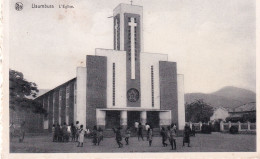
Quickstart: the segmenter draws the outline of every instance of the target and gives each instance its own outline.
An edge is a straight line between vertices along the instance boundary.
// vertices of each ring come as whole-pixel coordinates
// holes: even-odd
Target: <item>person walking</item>
[[[174,125],[168,127],[168,135],[169,141],[171,145],[172,150],[176,150],[176,140],[175,142],[176,131],[173,126]],[[174,149],[173,147],[174,144]]]
[[[148,136],[149,146],[153,145],[152,144],[153,132],[153,131],[150,127],[148,130]]]
[[[138,128],[138,142],[139,140],[140,136],[143,141],[144,141],[143,136],[143,131],[142,133],[143,129],[143,128],[141,124],[142,123],[139,123]]]
[[[187,123],[184,128],[183,139],[183,146],[185,146],[185,143],[188,143],[188,147],[190,147],[190,138],[191,130],[189,125]]]
[[[121,127],[118,127],[115,131],[115,128],[113,128],[113,130],[116,135],[116,141],[119,147],[117,148],[122,148],[123,146],[122,142],[121,144],[122,138],[121,133],[120,129],[121,131]]]
[[[78,146],[76,147],[83,147],[84,138],[84,134],[83,125],[80,125],[80,128],[78,132],[79,132],[79,137]]]
[[[167,147],[168,144],[166,143],[167,137],[167,132],[166,132],[164,127],[162,127],[161,131],[162,141],[163,147]]]
[[[131,132],[129,127],[127,127],[126,132],[126,138],[125,136],[126,145],[129,145],[129,140]]]

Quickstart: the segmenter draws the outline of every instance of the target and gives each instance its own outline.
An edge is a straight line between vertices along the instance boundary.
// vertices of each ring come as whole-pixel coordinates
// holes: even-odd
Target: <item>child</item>
[[[153,130],[150,128],[148,128],[148,136],[149,146],[151,146],[152,142]]]
[[[129,127],[127,127],[126,132],[126,138],[125,136],[126,145],[129,145],[129,140],[131,132]]]
[[[84,138],[84,134],[83,125],[80,125],[79,133],[79,137],[78,146],[77,147],[83,147]],[[82,146],[80,146],[80,145],[81,145]]]

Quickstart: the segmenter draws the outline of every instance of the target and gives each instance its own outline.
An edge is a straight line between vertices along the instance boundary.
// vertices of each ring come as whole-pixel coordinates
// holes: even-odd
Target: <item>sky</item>
[[[133,0],[133,4],[143,6],[143,19],[144,52],[159,53],[168,54],[168,60],[177,62],[177,68],[178,74],[184,74],[184,81],[185,93],[199,92],[206,93],[210,93],[218,90],[226,86],[233,86],[248,89],[255,92],[256,82],[256,41],[255,28],[255,0],[195,0]],[[112,18],[106,18],[113,15],[113,9],[120,3],[131,3],[127,0],[59,0],[45,0],[41,1],[35,0],[21,0],[24,6],[23,11],[17,11],[14,9],[15,1],[10,1],[10,13],[9,34],[10,38],[9,49],[10,49],[9,64],[10,68],[22,72],[27,80],[37,83],[39,89],[51,89],[75,77],[76,77],[76,67],[85,66],[86,55],[94,55],[95,48],[102,48],[113,49],[113,23]],[[36,9],[31,7],[32,3],[37,4],[53,4],[57,8],[51,9]],[[58,8],[58,4],[73,5],[73,9],[66,9]]]

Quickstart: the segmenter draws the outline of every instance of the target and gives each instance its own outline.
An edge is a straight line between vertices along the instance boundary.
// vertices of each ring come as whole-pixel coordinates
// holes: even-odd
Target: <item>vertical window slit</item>
[[[113,92],[112,97],[113,95],[113,106],[115,106],[115,63],[113,63],[113,75],[112,80],[113,90],[112,94]]]

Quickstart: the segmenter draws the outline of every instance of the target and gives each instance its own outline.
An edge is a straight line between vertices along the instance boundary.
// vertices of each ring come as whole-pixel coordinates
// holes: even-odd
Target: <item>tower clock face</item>
[[[139,99],[139,91],[137,89],[133,88],[132,88],[128,90],[127,93],[127,99],[131,102],[137,102]]]

